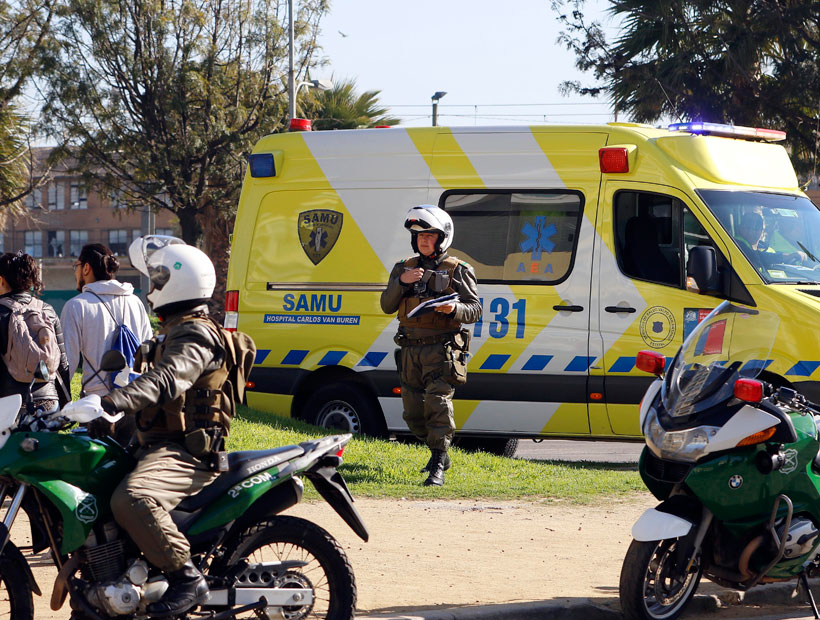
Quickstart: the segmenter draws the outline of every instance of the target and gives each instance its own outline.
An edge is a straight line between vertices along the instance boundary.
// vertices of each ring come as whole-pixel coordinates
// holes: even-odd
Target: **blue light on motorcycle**
[[[734,396],[742,401],[750,403],[758,403],[762,400],[763,394],[763,384],[757,380],[745,378],[741,378],[736,381],[734,387]]]

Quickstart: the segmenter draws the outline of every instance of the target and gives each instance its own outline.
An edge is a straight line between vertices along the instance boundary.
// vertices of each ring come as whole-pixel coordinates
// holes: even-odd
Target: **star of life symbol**
[[[98,518],[98,510],[95,496],[91,494],[86,494],[76,507],[75,514],[78,520],[84,523],[92,523]]]
[[[343,220],[343,214],[335,211],[324,209],[317,209],[303,212],[299,214],[298,229],[299,241],[305,253],[314,265],[318,264],[331,250],[340,236]]]
[[[519,243],[522,252],[532,252],[532,261],[540,261],[542,252],[551,253],[556,246],[550,239],[557,231],[554,222],[546,226],[546,216],[537,216],[535,219],[535,225],[527,221],[522,228],[521,233],[527,238]]]

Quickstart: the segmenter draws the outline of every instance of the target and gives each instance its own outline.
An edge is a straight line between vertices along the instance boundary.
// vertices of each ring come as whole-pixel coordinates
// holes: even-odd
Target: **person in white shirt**
[[[82,359],[84,395],[97,394],[102,397],[109,392],[107,373],[101,372],[95,376],[95,370],[99,369],[101,358],[111,347],[117,325],[115,321],[128,326],[142,343],[154,336],[144,303],[135,295],[133,285],[114,279],[119,267],[119,261],[109,248],[101,244],[86,244],[74,264],[74,273],[79,294],[65,303],[61,315],[70,375],[74,374]]]

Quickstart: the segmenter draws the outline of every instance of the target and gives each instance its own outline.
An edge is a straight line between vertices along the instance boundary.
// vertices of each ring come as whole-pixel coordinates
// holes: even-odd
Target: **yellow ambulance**
[[[691,329],[724,298],[776,312],[782,317],[775,348],[763,363],[766,377],[820,401],[820,213],[802,191],[778,131],[701,123],[679,124],[664,128],[614,122],[604,126],[461,127],[399,128],[278,134],[262,138],[250,156],[234,229],[228,281],[226,325],[250,333],[259,348],[247,400],[250,406],[327,426],[376,435],[405,432],[394,352],[395,317],[380,313],[379,298],[394,262],[413,254],[403,216],[414,204],[437,204],[452,216],[455,232],[450,254],[469,262],[477,274],[484,318],[473,326],[468,383],[455,389],[455,418],[459,436],[498,453],[510,448],[512,438],[638,438],[638,405],[650,379],[635,367],[637,351],[651,348],[671,358]]]

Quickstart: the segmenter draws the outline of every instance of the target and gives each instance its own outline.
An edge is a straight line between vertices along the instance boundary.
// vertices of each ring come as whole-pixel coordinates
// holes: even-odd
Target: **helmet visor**
[[[148,235],[134,240],[129,248],[129,257],[133,267],[153,281],[152,269],[148,269],[151,257],[156,251],[173,244],[180,244],[185,245],[185,242],[177,237],[165,235]]]

